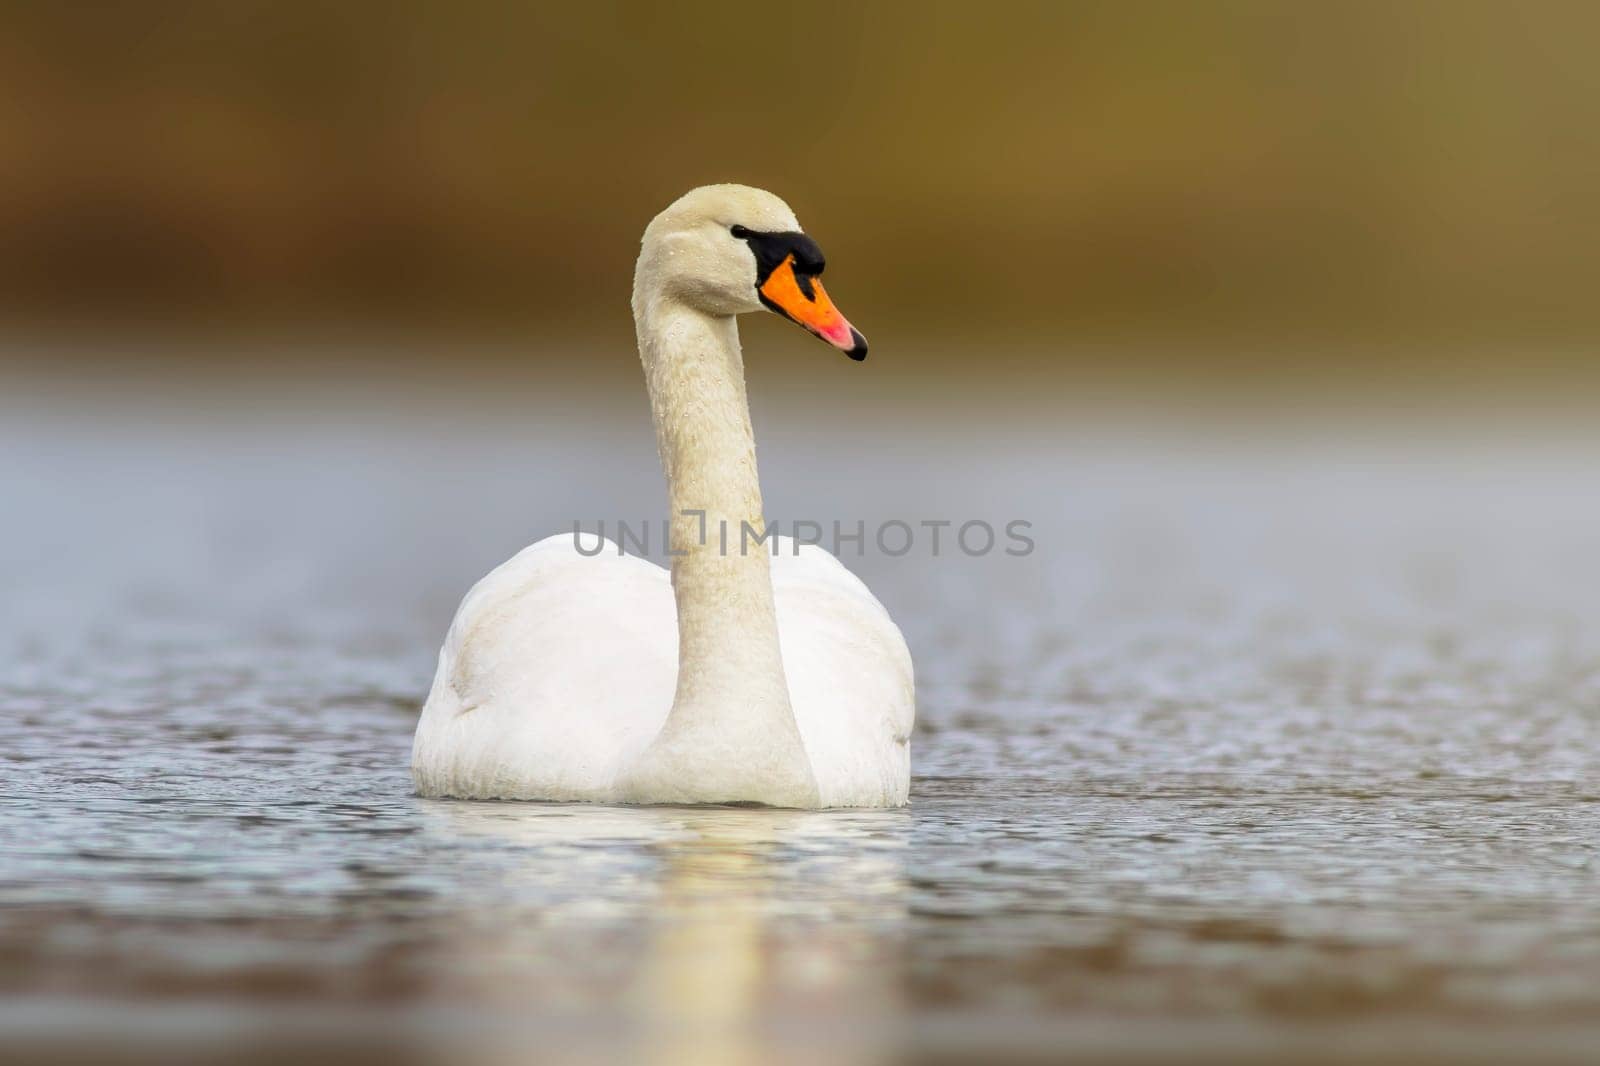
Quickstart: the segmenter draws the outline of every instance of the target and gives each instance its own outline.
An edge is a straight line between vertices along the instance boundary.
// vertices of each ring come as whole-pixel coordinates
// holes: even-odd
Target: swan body
[[[914,693],[911,657],[901,633],[865,585],[823,549],[776,535],[744,544],[741,530],[765,531],[735,315],[767,306],[859,359],[866,343],[833,308],[819,282],[823,258],[780,199],[759,190],[725,184],[693,190],[655,218],[645,234],[634,285],[634,316],[670,502],[671,571],[622,553],[613,542],[567,533],[536,542],[490,573],[468,592],[451,625],[414,739],[412,766],[417,790],[425,796],[630,803],[756,803],[785,807],[893,807],[907,803]]]
[[[487,575],[468,593],[447,636],[417,742],[419,750],[438,755],[416,761],[417,788],[424,794],[484,798],[619,802],[628,798],[618,784],[664,726],[674,698],[679,644],[669,572],[649,561],[621,554],[613,542],[584,535],[582,555],[570,533],[538,541]],[[796,720],[823,807],[894,807],[906,802],[912,703],[912,663],[899,630],[865,586],[829,553],[776,535],[772,571],[781,649]]]

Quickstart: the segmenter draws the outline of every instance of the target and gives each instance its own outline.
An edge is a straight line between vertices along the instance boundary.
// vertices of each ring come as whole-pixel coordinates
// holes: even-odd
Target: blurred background
[[[560,1042],[574,1062],[1022,1061],[1589,1062],[1600,1043],[1600,421],[1600,63],[1600,5],[1586,2],[595,4],[154,0],[137,4],[0,3],[0,1000],[0,1051],[24,1061],[255,1061],[510,1062]],[[419,801],[407,773],[410,736],[454,607],[473,581],[531,541],[572,528],[659,521],[665,502],[627,303],[640,232],[685,189],[714,180],[760,184],[786,198],[829,256],[828,291],[873,344],[860,366],[771,315],[741,321],[768,516],[779,523],[1030,522],[1031,555],[840,551],[903,628],[918,669],[912,808],[888,812],[647,811]]]
[[[1584,2],[1236,3],[917,5],[696,6],[241,2],[5,6],[0,27],[0,310],[12,326],[102,331],[141,350],[111,353],[134,362],[160,357],[136,342],[181,331],[255,338],[311,327],[383,331],[385,360],[402,337],[421,361],[461,370],[459,344],[471,340],[477,357],[568,375],[585,370],[545,342],[553,331],[627,351],[626,298],[639,232],[652,214],[693,184],[734,179],[783,194],[830,253],[841,303],[920,378],[1142,373],[1212,384],[1318,380],[1370,387],[1392,381],[1559,385],[1593,375],[1600,220],[1600,73],[1590,56],[1600,13]]]

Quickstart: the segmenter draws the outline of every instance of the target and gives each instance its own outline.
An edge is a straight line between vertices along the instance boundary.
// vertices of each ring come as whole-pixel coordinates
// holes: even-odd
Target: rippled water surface
[[[295,1048],[425,1062],[619,1057],[632,1061],[967,1059],[1079,1054],[1243,1060],[1586,1059],[1600,1047],[1600,450],[1590,441],[1492,431],[1335,433],[1307,426],[1259,439],[1119,427],[953,433],[909,415],[896,429],[845,414],[826,434],[794,406],[758,408],[770,513],[788,518],[1029,519],[1039,548],[1028,558],[845,554],[903,625],[920,671],[913,807],[892,812],[630,809],[424,801],[411,795],[406,769],[410,732],[455,600],[473,578],[526,542],[582,519],[647,517],[661,499],[642,404],[574,418],[582,400],[546,401],[537,415],[422,398],[406,410],[289,398],[248,410],[237,397],[134,410],[55,398],[10,409],[0,445],[4,611],[0,634],[0,1041],[36,1055],[277,1057]]]

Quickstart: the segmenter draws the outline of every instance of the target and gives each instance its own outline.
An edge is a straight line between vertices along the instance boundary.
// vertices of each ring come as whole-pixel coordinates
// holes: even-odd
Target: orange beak
[[[768,308],[788,318],[858,361],[866,359],[867,341],[844,317],[832,303],[818,278],[810,274],[795,272],[795,257],[791,253],[770,274],[759,290],[760,299]]]

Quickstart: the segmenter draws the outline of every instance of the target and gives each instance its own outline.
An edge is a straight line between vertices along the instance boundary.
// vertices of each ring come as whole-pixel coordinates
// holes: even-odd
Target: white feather
[[[623,802],[618,780],[661,729],[673,702],[679,648],[669,571],[619,552],[609,539],[593,558],[580,554],[570,533],[535,543],[487,575],[465,596],[441,652],[438,671],[416,735],[413,767],[418,790],[425,795],[479,798]],[[793,709],[823,807],[884,807],[907,803],[910,734],[915,709],[910,653],[898,628],[860,580],[823,549],[777,537],[772,569],[782,653]]]

